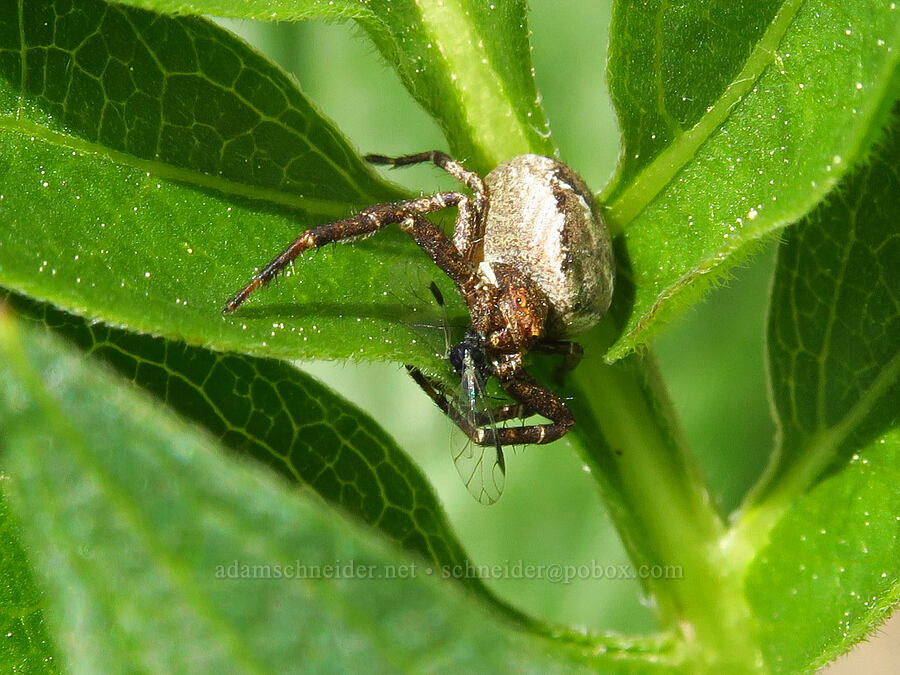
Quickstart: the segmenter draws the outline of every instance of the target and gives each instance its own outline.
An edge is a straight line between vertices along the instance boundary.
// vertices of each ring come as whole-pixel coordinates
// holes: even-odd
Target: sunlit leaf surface
[[[408,298],[421,291],[397,271],[437,268],[399,232],[385,232],[369,242],[315,252],[298,262],[297,274],[261,293],[232,317],[222,318],[222,303],[306,227],[343,217],[364,205],[401,196],[378,181],[335,130],[311,108],[288,77],[230,34],[201,19],[165,17],[88,0],[76,8],[26,1],[21,14],[10,4],[2,23],[12,29],[0,57],[0,213],[5,227],[0,248],[0,284],[51,302],[92,319],[216,348],[278,356],[358,357],[435,362],[434,349],[412,335],[407,325],[418,320]]]
[[[671,315],[754,249],[761,238],[797,220],[815,205],[867,150],[897,92],[892,75],[900,57],[900,13],[892,3],[873,0],[849,5],[791,0],[780,3],[683,3],[678,5],[618,3],[612,28],[609,83],[622,125],[624,149],[617,176],[605,197],[614,228],[624,233],[622,265],[634,291],[619,293],[616,311],[625,330],[609,354],[616,359],[643,341],[662,317]]]

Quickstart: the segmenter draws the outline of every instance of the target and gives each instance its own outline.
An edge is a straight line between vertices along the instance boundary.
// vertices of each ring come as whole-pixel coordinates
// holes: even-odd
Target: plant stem
[[[602,489],[614,521],[647,592],[656,606],[662,628],[682,636],[686,658],[696,670],[713,670],[727,667],[731,672],[752,670],[762,663],[753,637],[750,612],[742,591],[744,566],[736,563],[745,558],[721,547],[729,531],[712,501],[698,466],[689,451],[651,354],[631,356],[612,365],[587,357],[572,377],[580,393],[572,404],[578,422],[575,436]],[[613,335],[609,320],[588,337],[587,353],[602,354],[603,339]]]

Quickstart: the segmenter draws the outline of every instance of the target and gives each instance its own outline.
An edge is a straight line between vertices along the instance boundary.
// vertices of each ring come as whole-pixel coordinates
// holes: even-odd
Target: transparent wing
[[[500,498],[505,484],[505,459],[501,445],[485,446],[476,445],[470,439],[461,450],[452,453],[455,466],[470,494],[482,504],[491,505]],[[458,407],[470,428],[486,427],[492,430],[497,429],[491,411],[490,400],[485,394],[483,381],[469,355],[464,362],[462,370],[459,402]]]
[[[453,453],[454,464],[469,492],[479,502],[486,505],[490,505],[496,502],[501,496],[505,483],[505,462],[501,448],[492,446],[479,446],[469,441],[460,451]]]

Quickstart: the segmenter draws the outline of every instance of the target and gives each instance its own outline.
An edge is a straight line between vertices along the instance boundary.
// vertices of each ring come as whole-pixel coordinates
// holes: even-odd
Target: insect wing
[[[505,463],[502,451],[499,447],[478,446],[469,441],[460,451],[454,453],[453,457],[456,468],[471,495],[478,501],[485,505],[492,505],[500,498],[505,484]]]
[[[460,451],[453,451],[453,459],[457,470],[471,495],[482,504],[491,505],[500,498],[505,484],[505,460],[502,448],[497,444],[489,446],[478,445],[469,440]],[[484,390],[484,379],[473,361],[471,352],[465,352],[460,375],[461,379],[459,409],[469,428],[487,427],[494,432],[495,426],[488,399]]]

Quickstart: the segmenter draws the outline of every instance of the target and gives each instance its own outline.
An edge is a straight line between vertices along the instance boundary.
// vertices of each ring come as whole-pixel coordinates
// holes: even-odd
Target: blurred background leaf
[[[115,329],[58,310],[50,306],[0,291],[0,298],[21,317],[30,317],[35,323],[49,328],[87,353],[113,367],[125,379],[146,390],[187,419],[193,420],[237,453],[249,455],[276,470],[289,481],[311,488],[331,504],[380,529],[386,537],[437,565],[461,565],[467,562],[426,479],[390,437],[366,414],[288,362],[236,354],[224,354],[181,343]],[[476,579],[469,579],[471,586],[481,589]]]
[[[55,648],[50,639],[44,616],[45,601],[43,593],[36,586],[30,561],[20,541],[20,533],[16,516],[10,508],[8,501],[9,476],[0,469],[0,634],[2,641],[0,652],[0,667],[6,672],[37,672],[52,673],[58,671]],[[12,392],[0,393],[0,400],[6,399]],[[1,382],[0,387],[12,387],[12,382]]]
[[[535,667],[552,673],[629,657],[628,651],[599,656],[528,635],[494,616],[466,592],[441,580],[444,570],[414,557],[404,557],[366,529],[277,481],[254,464],[223,458],[207,434],[199,433],[156,402],[125,388],[46,332],[18,325],[7,311],[0,316],[0,424],[4,430],[2,452],[14,508],[24,520],[22,532],[49,598],[48,617],[66,654],[66,666],[76,672],[107,672],[123,665],[146,669],[284,671],[302,662],[307,669],[353,668],[374,672],[433,669],[443,663],[502,670]]]

